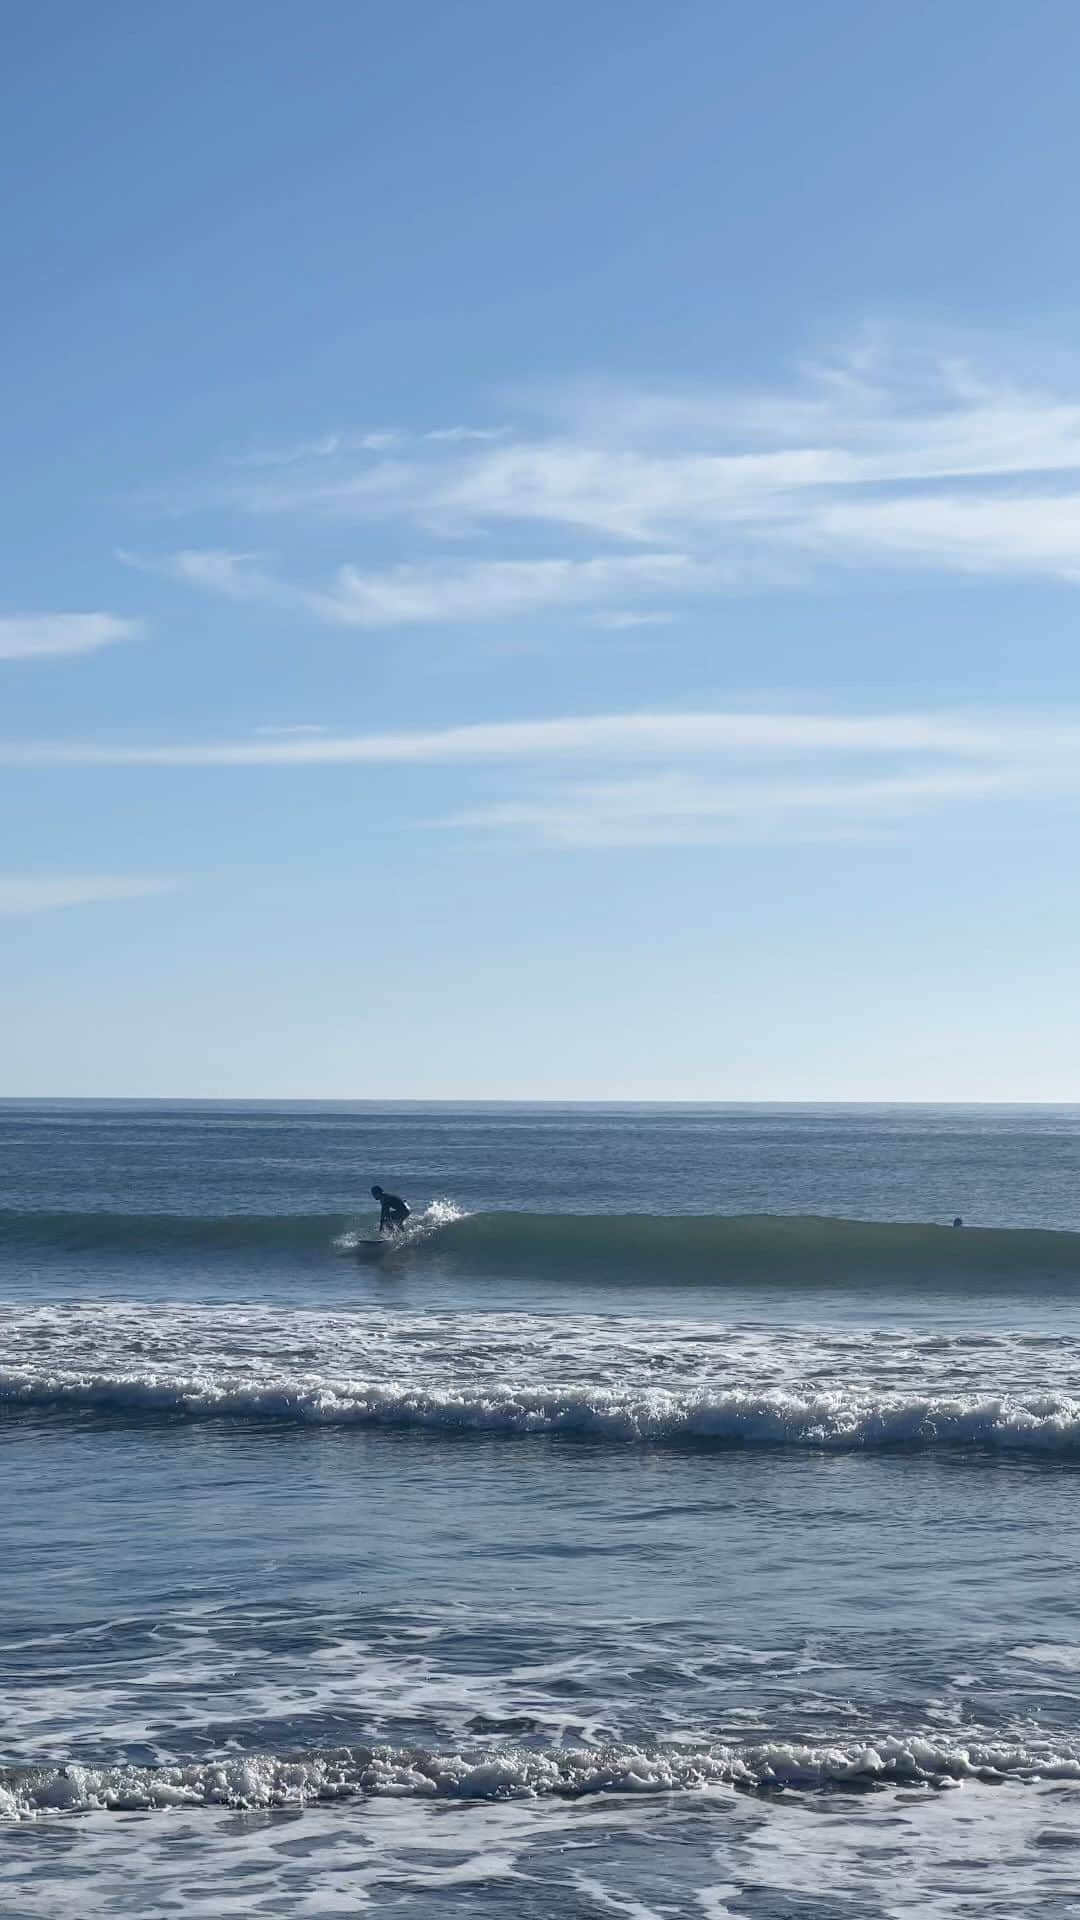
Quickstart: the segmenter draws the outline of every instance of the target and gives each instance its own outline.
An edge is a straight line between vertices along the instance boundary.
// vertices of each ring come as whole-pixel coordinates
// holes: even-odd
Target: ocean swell
[[[996,1282],[1014,1286],[1050,1280],[1080,1282],[1080,1234],[1060,1231],[870,1222],[818,1216],[481,1213],[467,1215],[449,1202],[436,1202],[414,1220],[399,1241],[377,1247],[378,1257],[399,1261],[442,1259],[475,1271],[600,1278],[636,1273],[702,1282],[762,1278],[844,1281],[864,1277],[961,1285]],[[0,1248],[57,1253],[100,1252],[122,1255],[248,1252],[266,1257],[366,1253],[368,1228],[359,1229],[340,1214],[209,1215],[0,1210]]]

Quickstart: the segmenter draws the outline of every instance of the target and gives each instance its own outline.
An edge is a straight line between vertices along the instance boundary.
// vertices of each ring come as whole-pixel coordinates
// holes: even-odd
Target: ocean
[[[947,1920],[1080,1915],[1080,1108],[415,1106],[24,1102],[0,1104],[0,1911],[9,1919],[384,1915],[647,1920]],[[414,1213],[401,1243],[373,1249],[372,1181],[405,1195]]]

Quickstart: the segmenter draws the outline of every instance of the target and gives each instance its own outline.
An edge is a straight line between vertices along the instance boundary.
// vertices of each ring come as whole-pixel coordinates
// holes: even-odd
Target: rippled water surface
[[[63,1107],[0,1107],[0,1446],[5,1522],[0,1578],[0,1908],[13,1916],[338,1913],[802,1917],[1080,1915],[1080,1113],[1076,1110]],[[404,1243],[374,1248],[367,1189],[378,1178],[416,1210]]]

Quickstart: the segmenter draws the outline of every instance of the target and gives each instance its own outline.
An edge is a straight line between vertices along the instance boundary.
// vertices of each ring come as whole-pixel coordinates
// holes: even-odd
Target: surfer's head
[[[371,1191],[372,1196],[378,1199],[381,1199],[383,1194],[383,1190],[381,1186],[376,1184],[372,1186]]]

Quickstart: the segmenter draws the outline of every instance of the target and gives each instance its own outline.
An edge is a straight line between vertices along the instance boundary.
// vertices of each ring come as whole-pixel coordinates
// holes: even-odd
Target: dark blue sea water
[[[22,1104],[0,1106],[0,1700],[0,1910],[11,1916],[514,1915],[743,1918],[1080,1915],[1080,1109],[267,1107]],[[372,1180],[406,1194],[415,1213],[402,1243],[373,1249]]]

